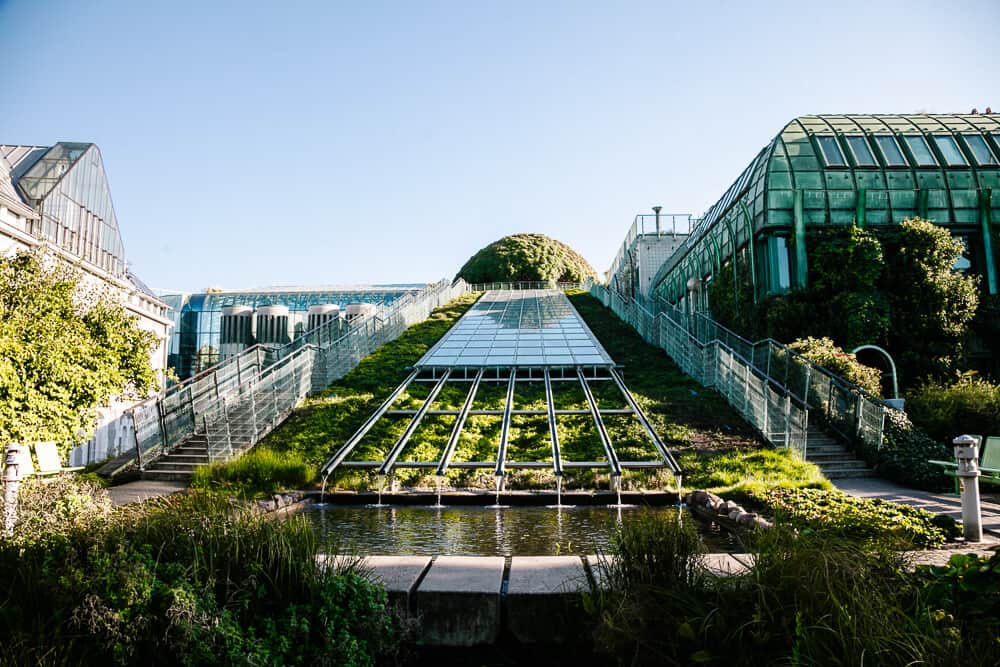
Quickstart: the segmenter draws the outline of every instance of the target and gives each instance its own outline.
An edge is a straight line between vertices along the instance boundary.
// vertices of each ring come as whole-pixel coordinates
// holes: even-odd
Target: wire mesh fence
[[[222,460],[240,454],[271,430],[308,393],[321,390],[353,369],[363,358],[397,337],[411,325],[428,317],[432,310],[471,290],[463,280],[455,283],[440,282],[395,302],[391,306],[352,323],[346,333],[332,340],[329,332],[319,327],[304,338],[279,348],[255,346],[131,408],[135,439],[135,458],[141,469],[197,433],[208,439],[211,460]]]
[[[705,386],[714,388],[773,444],[794,448],[805,456],[810,411],[816,411],[834,432],[847,441],[857,439],[877,447],[881,446],[886,405],[880,399],[812,362],[774,339],[752,342],[725,328],[703,313],[690,314],[661,302],[641,304],[593,283],[587,286],[591,293],[637,331],[648,342],[664,349],[683,371]]]

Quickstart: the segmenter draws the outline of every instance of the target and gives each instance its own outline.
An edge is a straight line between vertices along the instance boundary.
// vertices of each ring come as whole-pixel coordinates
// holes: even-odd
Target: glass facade
[[[18,174],[17,185],[41,215],[33,234],[91,263],[118,278],[125,276],[125,261],[123,245],[100,152],[95,144],[60,142],[41,154],[35,162]]]
[[[168,364],[182,380],[220,362],[223,343],[254,344],[252,336],[241,336],[236,330],[230,331],[230,322],[226,326],[226,340],[223,339],[223,310],[235,306],[250,307],[284,306],[288,308],[287,324],[288,338],[295,338],[308,330],[310,306],[337,305],[342,312],[347,305],[360,303],[387,306],[406,294],[424,288],[420,285],[393,285],[346,288],[292,288],[264,289],[253,291],[226,291],[191,294],[165,294],[160,297],[170,308],[169,316],[173,319],[174,325],[168,356]]]

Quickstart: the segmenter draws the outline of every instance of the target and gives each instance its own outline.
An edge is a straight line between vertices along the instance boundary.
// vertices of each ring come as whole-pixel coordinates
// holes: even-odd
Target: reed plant
[[[650,517],[625,524],[597,568],[587,606],[595,620],[595,648],[616,657],[621,665],[762,665],[766,664],[829,665],[1000,664],[996,620],[950,608],[951,594],[928,595],[924,590],[965,575],[955,574],[914,575],[894,545],[874,541],[858,542],[816,534],[800,534],[780,529],[761,534],[746,557],[753,565],[742,574],[721,576],[704,568],[703,548],[689,525],[678,520],[662,521]],[[988,587],[964,594],[984,599],[996,592],[995,576]],[[963,599],[964,610],[971,606],[967,597]]]
[[[227,492],[243,497],[260,497],[272,494],[280,490],[301,489],[312,483],[316,476],[316,467],[306,462],[295,452],[278,452],[266,446],[258,446],[243,456],[229,461],[196,468],[192,481],[192,487],[208,491],[214,490]]]

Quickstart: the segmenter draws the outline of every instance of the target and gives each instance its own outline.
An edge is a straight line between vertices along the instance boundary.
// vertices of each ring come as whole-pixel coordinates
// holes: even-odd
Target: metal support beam
[[[553,395],[549,370],[545,368],[544,377],[547,407],[550,442],[552,450],[554,474],[558,476],[562,475],[562,467],[561,456],[556,419],[556,414],[554,406]]]
[[[413,371],[393,392],[386,400],[365,422],[358,430],[324,465],[321,470],[323,477],[328,477],[331,472],[344,461],[357,444],[374,426],[417,376],[420,371]]]
[[[754,238],[752,217],[748,208],[745,203],[741,202],[741,206],[747,231],[748,242],[747,246],[749,256],[753,303],[757,303],[757,280],[755,262]]]
[[[605,450],[612,476],[617,477],[621,477],[621,468],[595,400],[586,379],[578,368],[578,378],[591,410],[592,417]]]
[[[803,206],[803,193],[802,189],[794,189],[793,210],[795,253],[795,287],[802,289],[807,288],[807,281],[808,269],[806,249],[806,233]]]
[[[438,381],[402,434],[392,448],[377,473],[381,475],[387,475],[391,473],[395,462],[422,420],[428,410],[446,383],[451,372],[449,368]]]
[[[859,188],[856,193],[857,198],[856,203],[856,211],[855,220],[857,228],[864,228],[866,223],[866,198],[867,188]]]
[[[617,386],[633,411],[636,417],[660,454],[664,461],[674,474],[680,474],[681,470],[678,463],[670,453],[654,429],[646,416],[625,385],[619,374],[613,370],[612,376]]]
[[[983,246],[985,258],[988,293],[995,296],[998,292],[998,286],[997,273],[993,249],[992,236],[992,189],[986,188],[979,193],[979,214],[983,240]]]
[[[495,476],[500,477],[504,475],[505,460],[506,456],[510,426],[512,418],[511,414],[513,407],[513,402],[516,379],[516,372],[514,368],[511,368],[506,397],[504,412],[502,420],[499,446],[495,471]]]
[[[442,476],[446,473],[455,449],[459,440],[466,421],[469,414],[484,373],[484,369],[480,369],[475,378],[459,413],[442,456],[436,470],[436,475]]]

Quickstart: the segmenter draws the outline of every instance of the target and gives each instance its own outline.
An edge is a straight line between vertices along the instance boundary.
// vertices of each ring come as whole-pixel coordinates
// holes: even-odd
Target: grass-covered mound
[[[686,473],[685,485],[724,491],[747,481],[770,485],[826,487],[814,466],[763,448],[751,429],[716,393],[699,386],[658,349],[643,342],[637,333],[585,292],[575,292],[569,298],[614,359],[623,365],[626,382],[669,448],[679,456]],[[349,438],[405,377],[408,370],[476,300],[472,294],[446,305],[365,360],[356,369],[318,396],[310,398],[263,445],[276,451],[293,453],[309,464],[319,466]],[[512,461],[551,461],[546,418],[516,416],[512,424],[508,454]],[[452,460],[495,460],[502,419],[495,416],[471,416]],[[559,417],[560,439],[564,460],[603,460],[604,451],[590,417]],[[399,460],[438,460],[452,428],[454,417],[430,415],[422,423]],[[656,455],[636,419],[609,415],[605,421],[622,461],[651,459]],[[382,460],[406,425],[406,417],[382,421],[358,444],[351,460]],[[555,481],[550,470],[510,471],[508,488],[554,488]],[[353,469],[339,471],[331,479],[331,487],[374,490],[375,480],[372,472]],[[627,472],[625,488],[674,488],[675,482],[668,473]],[[541,383],[518,383],[516,409],[543,409],[545,391]],[[566,488],[608,488],[606,471],[573,471],[565,477]],[[450,470],[450,485],[493,488],[492,471]],[[557,383],[555,400],[558,408],[586,409],[586,400],[576,383]],[[434,405],[435,409],[459,409],[469,386],[456,383],[445,388]],[[477,397],[476,407],[503,408],[504,384],[483,384]],[[602,408],[626,407],[613,383],[593,383],[594,394]],[[396,477],[404,485],[433,486],[431,470],[397,470]],[[417,408],[432,386],[426,383],[412,386],[394,408]]]
[[[515,234],[498,240],[475,253],[460,270],[457,277],[464,278],[469,284],[499,282],[536,281],[581,282],[590,277],[596,277],[596,273],[587,260],[565,244],[540,234]]]

